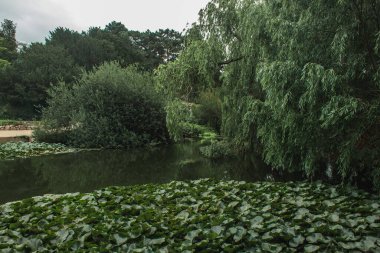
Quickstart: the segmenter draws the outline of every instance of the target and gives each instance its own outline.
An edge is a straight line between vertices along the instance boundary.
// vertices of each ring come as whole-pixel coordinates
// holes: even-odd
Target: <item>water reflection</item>
[[[252,156],[218,161],[211,161],[200,156],[196,144],[182,144],[155,148],[131,150],[114,150],[90,151],[71,154],[54,155],[15,160],[16,161],[0,161],[0,203],[17,200],[33,196],[49,193],[85,192],[113,185],[130,185],[148,183],[163,183],[175,180],[189,180],[203,178],[228,179],[251,181],[263,180],[272,173],[266,166]]]

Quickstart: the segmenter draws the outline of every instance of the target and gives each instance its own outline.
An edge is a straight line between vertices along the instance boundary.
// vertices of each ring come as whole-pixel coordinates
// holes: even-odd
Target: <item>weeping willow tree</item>
[[[203,80],[213,80],[204,84],[210,86],[222,86],[221,98],[223,102],[222,119],[222,134],[242,148],[261,152],[266,162],[275,168],[290,171],[300,171],[311,178],[327,169],[344,182],[357,182],[361,178],[371,178],[375,186],[379,187],[380,167],[380,17],[380,0],[317,0],[313,1],[297,0],[282,1],[278,0],[213,0],[200,12],[198,25],[202,39],[197,42],[203,46],[187,46],[177,61],[172,63],[172,74],[178,78],[171,87],[189,87],[194,84],[188,76],[175,74],[185,70],[181,64],[192,59],[193,63],[187,66],[192,68],[196,77],[202,76]],[[167,76],[165,72],[160,73]]]

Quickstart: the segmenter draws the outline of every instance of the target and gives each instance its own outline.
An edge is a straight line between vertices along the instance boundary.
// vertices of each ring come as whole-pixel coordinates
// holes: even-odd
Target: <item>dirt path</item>
[[[19,136],[32,136],[32,130],[0,130],[0,138],[18,137]]]

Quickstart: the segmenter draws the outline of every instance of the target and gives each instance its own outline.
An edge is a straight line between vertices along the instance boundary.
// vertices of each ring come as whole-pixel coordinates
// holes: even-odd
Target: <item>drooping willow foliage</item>
[[[198,28],[202,37],[199,41],[203,46],[197,48],[203,52],[190,54],[189,50],[198,50],[190,45],[184,51],[177,61],[172,63],[172,73],[183,73],[181,62],[195,60],[190,66],[194,73],[201,73],[203,78],[198,80],[212,80],[212,82],[195,83],[183,75],[178,82],[190,89],[204,85],[209,88],[221,86],[221,98],[223,102],[222,119],[222,134],[243,148],[254,149],[262,153],[266,162],[276,168],[293,171],[303,171],[309,178],[328,169],[344,182],[357,182],[361,178],[371,178],[375,186],[380,187],[380,0],[316,0],[312,1],[300,0],[213,0],[200,13]],[[205,66],[209,66],[208,73],[209,77],[205,78]],[[159,75],[166,76],[165,71],[159,71]]]

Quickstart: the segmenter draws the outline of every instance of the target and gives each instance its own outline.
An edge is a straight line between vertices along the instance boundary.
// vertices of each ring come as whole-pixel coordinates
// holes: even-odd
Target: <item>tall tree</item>
[[[12,21],[7,19],[3,19],[5,20],[1,23],[0,35],[3,39],[2,45],[8,50],[4,50],[0,51],[0,57],[9,61],[14,61],[17,56],[17,51],[16,30],[16,24]]]
[[[151,70],[155,68],[159,65],[163,63],[175,60],[178,56],[183,47],[183,36],[178,32],[173,30],[167,29],[160,29],[154,32],[148,30],[144,32],[132,31],[130,33],[132,39],[132,43],[143,52],[144,56],[144,64],[150,65]]]
[[[7,49],[4,44],[5,44],[4,42],[4,38],[0,36],[0,69],[9,64],[9,61],[6,60],[4,56],[1,55],[6,54]]]
[[[354,0],[325,0],[307,1],[291,0],[287,1],[275,0],[254,1],[246,0],[212,0],[200,14],[199,27],[203,38],[202,43],[207,45],[208,51],[198,46],[193,54],[187,55],[188,59],[194,59],[193,55],[206,55],[210,57],[197,57],[195,66],[220,66],[219,76],[222,81],[223,118],[222,133],[241,146],[262,152],[265,161],[275,168],[302,172],[311,177],[322,173],[327,169],[344,181],[354,180],[358,182],[362,178],[372,178],[372,182],[380,188],[380,81],[380,17],[378,13],[380,9],[380,1]],[[181,83],[190,83],[194,76],[184,79]],[[179,68],[186,69],[189,65],[183,65]],[[178,63],[185,61],[179,56]],[[192,47],[191,43],[184,51]]]
[[[65,49],[59,46],[48,45],[44,45],[40,43],[33,43],[28,47],[22,49],[17,60],[11,65],[5,71],[1,81],[0,92],[6,100],[10,107],[14,109],[15,116],[22,117],[31,118],[38,114],[38,107],[43,106],[47,97],[47,90],[50,86],[55,84],[59,81],[73,82],[81,72]]]

